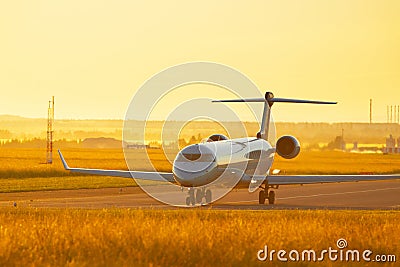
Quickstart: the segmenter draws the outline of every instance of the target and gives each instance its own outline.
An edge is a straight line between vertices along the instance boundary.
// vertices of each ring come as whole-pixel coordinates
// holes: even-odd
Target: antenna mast
[[[372,99],[370,99],[370,115],[369,113],[370,120],[370,124],[372,124]]]
[[[52,96],[52,100],[50,102],[49,100],[48,113],[47,133],[47,144],[46,163],[48,164],[52,164],[52,159],[53,159],[52,155],[53,149],[53,133],[54,113],[54,96]]]

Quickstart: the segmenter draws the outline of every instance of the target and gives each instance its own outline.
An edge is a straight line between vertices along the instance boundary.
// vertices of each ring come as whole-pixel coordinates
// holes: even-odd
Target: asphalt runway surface
[[[391,181],[324,184],[319,184],[299,186],[282,186],[276,190],[276,205],[258,205],[258,192],[250,193],[245,189],[234,189],[224,197],[212,204],[204,207],[205,208],[229,210],[234,209],[260,210],[265,209],[371,209],[400,210],[400,179]],[[164,204],[150,197],[138,187],[128,187],[126,188],[114,188],[92,189],[45,191],[10,193],[0,193],[0,207],[9,206],[53,207],[64,208],[68,207],[81,208],[109,208],[113,207],[120,208],[175,208]]]

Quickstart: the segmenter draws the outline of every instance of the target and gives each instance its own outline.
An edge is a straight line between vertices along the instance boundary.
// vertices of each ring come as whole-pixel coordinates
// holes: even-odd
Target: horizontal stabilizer
[[[258,102],[265,103],[263,102],[276,103],[297,103],[316,104],[337,104],[337,102],[324,101],[306,100],[298,99],[278,98],[272,97],[274,98],[267,98],[269,99],[261,98],[256,98],[240,99],[220,100],[214,100],[211,102],[254,102],[252,103]]]
[[[337,104],[337,102],[323,101],[306,100],[296,99],[278,98],[271,98],[273,99],[269,99],[268,102],[277,103],[277,102],[282,103],[299,103],[316,104]]]
[[[212,102],[263,102],[267,101],[263,98],[251,98],[247,99],[238,99],[222,100],[212,100]]]

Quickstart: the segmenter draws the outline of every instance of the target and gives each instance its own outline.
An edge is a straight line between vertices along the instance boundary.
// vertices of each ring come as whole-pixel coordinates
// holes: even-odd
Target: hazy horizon
[[[365,121],[366,122],[360,121],[361,122],[355,121],[278,121],[274,120],[275,123],[304,123],[337,124],[344,123],[365,124],[370,124],[369,122]],[[105,121],[124,121],[124,119],[118,118],[55,118],[55,121],[59,120],[82,121],[94,121],[98,120]],[[47,120],[47,117],[29,117],[17,115],[9,114],[0,114],[0,121],[5,117],[15,117],[15,119],[20,119]],[[383,122],[372,122],[372,124],[400,124],[395,122],[391,123]],[[241,122],[248,123],[260,123],[257,121],[243,121]],[[150,120],[150,122],[161,122],[164,120]],[[225,121],[228,122],[238,122],[236,121]],[[12,118],[8,120],[12,120],[14,118]],[[181,120],[176,120],[179,121]]]

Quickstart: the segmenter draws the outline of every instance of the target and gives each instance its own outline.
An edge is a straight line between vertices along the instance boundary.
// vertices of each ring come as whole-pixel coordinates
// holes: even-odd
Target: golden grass
[[[54,160],[52,165],[42,164],[45,160],[45,149],[40,149],[0,148],[0,192],[7,192],[62,189],[94,188],[136,186],[134,179],[129,179],[113,177],[91,176],[70,173],[64,170],[57,153],[54,153]],[[285,174],[348,174],[371,173],[400,173],[400,155],[364,154],[359,154],[331,151],[323,152],[303,151],[294,160],[286,160],[276,156],[273,168],[280,169]],[[115,169],[126,170],[127,168],[122,149],[64,149],[63,153],[70,166],[77,167]],[[157,170],[171,172],[171,166],[160,149],[150,149],[148,151],[153,164]],[[136,166],[145,165],[145,151],[136,151],[137,155]]]
[[[336,241],[340,238],[346,238],[350,249],[371,249],[374,253],[389,254],[398,254],[400,247],[397,236],[400,230],[400,211],[300,211],[296,210],[276,211],[216,211],[208,209],[174,210],[145,210],[113,209],[93,210],[69,209],[0,208],[0,266],[247,266],[258,265],[256,253],[266,245],[271,249],[299,250],[310,249],[321,250],[329,247],[336,248]],[[333,264],[327,260],[322,264],[329,266],[352,265],[344,262]],[[262,263],[273,267],[279,265],[278,261]]]
[[[17,192],[38,191],[67,189],[86,189],[109,188],[119,188],[123,187],[136,186],[135,180],[131,179],[126,179],[113,177],[95,176],[79,176],[67,177],[50,177],[42,178],[38,177],[34,178],[16,178],[0,179],[0,192],[4,193],[7,192]]]
[[[92,176],[87,176],[79,174],[75,174],[65,171],[57,154],[54,154],[53,164],[44,164],[46,152],[42,149],[24,149],[16,148],[10,149],[0,148],[0,192],[36,191],[41,190],[71,189],[88,188],[121,187],[132,186],[136,185],[133,179],[127,179],[114,177]],[[71,158],[74,165],[78,166],[89,167],[126,169],[125,160],[124,162],[122,150],[96,150],[66,150],[66,152]]]
[[[216,211],[211,209],[168,210],[105,209],[101,210],[69,209],[36,209],[28,207],[8,208],[0,208],[0,266],[217,266],[240,266],[259,265],[255,254],[266,245],[274,249],[314,249],[319,250],[334,247],[337,239],[345,237],[351,249],[369,249],[382,254],[396,254],[400,249],[400,244],[396,235],[400,230],[400,211],[274,211]],[[60,160],[55,156],[53,165],[38,164],[44,161],[45,151],[30,149],[0,149],[0,192],[132,186],[135,182],[130,179],[73,175],[63,170]],[[289,173],[359,173],[365,172],[384,173],[399,172],[400,155],[362,154],[352,154],[340,152],[310,152],[304,151],[294,160],[285,160],[277,157],[273,167]],[[113,169],[126,169],[122,151],[114,149],[63,150],[70,166]],[[151,150],[151,156],[157,168],[168,171],[168,166],[160,150]],[[324,266],[339,266],[343,264],[325,261]],[[263,262],[261,265],[278,266],[279,262]]]

